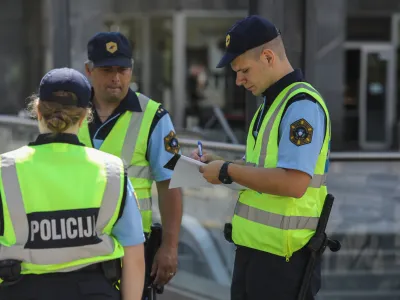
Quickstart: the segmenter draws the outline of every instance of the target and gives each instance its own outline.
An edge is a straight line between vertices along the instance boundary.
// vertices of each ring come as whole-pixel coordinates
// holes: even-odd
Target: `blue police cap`
[[[85,108],[89,107],[89,103],[91,99],[92,92],[90,84],[86,77],[81,73],[76,70],[69,68],[59,68],[49,71],[42,79],[39,88],[39,95],[40,101],[51,102],[55,102],[60,104],[81,107]],[[54,95],[54,92],[63,91],[75,94],[77,98]]]
[[[88,59],[93,62],[95,67],[105,67],[118,66],[122,67],[131,68],[132,66],[132,48],[127,38],[122,34],[118,32],[100,32],[93,36],[89,41],[87,45],[87,51]]]
[[[237,57],[249,50],[264,44],[274,39],[280,35],[279,30],[269,21],[257,15],[251,15],[235,23],[228,31],[226,37],[226,49],[224,55],[216,67],[221,68],[229,64]]]

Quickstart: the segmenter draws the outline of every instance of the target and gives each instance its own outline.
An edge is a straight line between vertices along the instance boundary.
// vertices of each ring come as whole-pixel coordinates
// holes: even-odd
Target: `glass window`
[[[179,269],[190,273],[194,275],[209,279],[212,278],[211,272],[206,262],[202,257],[201,254],[188,244],[184,242],[180,242],[178,247],[178,251]]]
[[[349,16],[347,19],[347,24],[346,39],[349,41],[391,41],[391,20],[390,16],[378,17],[361,17]]]

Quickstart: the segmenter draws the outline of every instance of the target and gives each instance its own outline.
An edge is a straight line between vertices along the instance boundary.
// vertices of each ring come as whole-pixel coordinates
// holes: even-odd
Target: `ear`
[[[87,63],[85,63],[85,73],[87,77],[90,77],[91,73],[91,71],[89,67],[89,64]]]
[[[41,121],[43,117],[39,110],[36,108],[37,110],[36,114],[37,112],[37,118],[40,122]]]
[[[271,65],[275,62],[275,53],[270,49],[264,49],[261,54],[261,58],[266,64]]]
[[[81,128],[82,125],[84,120],[85,120],[87,116],[86,115],[80,119],[78,123],[78,127]]]

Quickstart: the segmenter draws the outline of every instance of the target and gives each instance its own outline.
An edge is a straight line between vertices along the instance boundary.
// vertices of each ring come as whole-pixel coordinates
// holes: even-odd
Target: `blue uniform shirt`
[[[171,136],[171,131],[175,133],[175,130],[170,117],[169,114],[165,114],[159,121],[154,129],[149,141],[148,150],[148,157],[153,176],[155,181],[158,182],[171,179],[173,171],[168,169],[164,168],[164,165],[172,158],[174,154],[166,150],[165,145],[165,139]]]
[[[134,190],[129,180],[128,181],[126,200],[124,209],[120,218],[116,223],[113,229],[112,228],[112,233],[122,246],[132,246],[140,244],[145,241],[143,230],[141,214],[135,197]]]
[[[280,137],[277,167],[281,168],[299,170],[313,176],[316,164],[325,136],[325,114],[321,106],[317,103],[306,99],[295,102],[290,105],[287,110],[281,121],[279,132]],[[312,128],[313,133],[309,143],[303,144],[299,146],[291,141],[292,130],[291,125],[302,119],[304,119]]]
[[[319,154],[322,147],[325,136],[325,114],[321,106],[317,103],[307,99],[303,99],[290,104],[282,118],[279,130],[279,136],[280,136],[278,152],[278,160],[277,167],[280,168],[291,169],[301,171],[313,176],[314,171]],[[291,125],[303,119],[312,127],[313,133],[310,143],[304,144],[299,146],[291,141],[292,130]],[[245,155],[242,159],[245,160]]]
[[[288,105],[281,120],[279,128],[278,153],[278,158],[277,167],[280,168],[298,170],[313,176],[314,171],[325,136],[326,116],[320,104],[315,101],[312,97],[306,94],[299,94],[294,98],[289,100]],[[264,99],[264,108],[268,108],[263,113],[259,114],[258,118],[264,115],[273,102],[284,89],[295,82],[304,82],[303,74],[298,68],[283,77],[272,85],[263,93]],[[327,158],[325,169],[328,173],[329,161]],[[254,134],[258,131],[258,127],[252,129]]]

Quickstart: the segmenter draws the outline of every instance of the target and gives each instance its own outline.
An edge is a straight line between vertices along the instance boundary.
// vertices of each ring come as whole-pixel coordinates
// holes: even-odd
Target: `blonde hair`
[[[38,117],[38,111],[41,114],[47,127],[51,131],[55,134],[64,132],[65,131],[72,126],[76,124],[85,116],[86,116],[89,122],[92,120],[92,112],[90,108],[84,108],[73,106],[65,105],[55,102],[51,102],[43,101],[39,99],[38,95],[35,94],[28,98],[30,99],[27,109],[31,117],[36,118]],[[77,102],[77,97],[74,93],[62,91],[53,93],[53,95],[59,97],[71,97]]]

